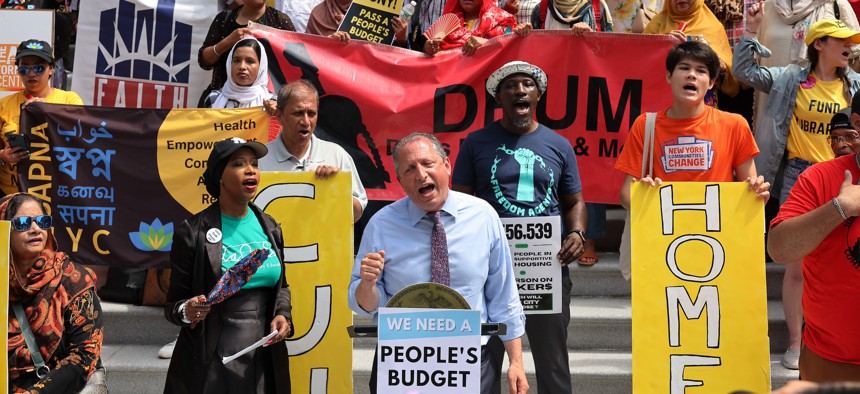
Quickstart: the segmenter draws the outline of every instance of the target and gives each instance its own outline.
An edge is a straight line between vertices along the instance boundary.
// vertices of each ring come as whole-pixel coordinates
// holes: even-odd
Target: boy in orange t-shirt
[[[666,62],[667,70],[666,77],[673,95],[673,104],[668,109],[658,112],[655,122],[653,176],[640,179],[645,128],[645,114],[640,115],[633,124],[623,150],[616,163],[615,168],[627,174],[621,188],[620,198],[622,206],[629,210],[631,182],[637,181],[656,186],[661,185],[663,180],[669,181],[730,182],[736,179],[748,182],[759,198],[768,199],[770,184],[757,174],[753,158],[759,152],[746,120],[739,115],[725,112],[704,105],[704,94],[713,87],[720,67],[720,61],[716,53],[707,45],[696,41],[689,41],[680,44],[670,50]]]

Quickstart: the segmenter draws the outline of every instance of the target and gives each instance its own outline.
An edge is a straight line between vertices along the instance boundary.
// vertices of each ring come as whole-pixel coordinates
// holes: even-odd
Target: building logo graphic
[[[146,9],[126,0],[119,0],[117,7],[102,11],[99,18],[97,58],[95,71],[94,102],[96,106],[135,108],[188,108],[188,88],[192,49],[192,25],[174,21],[175,0],[159,0],[155,9]]]

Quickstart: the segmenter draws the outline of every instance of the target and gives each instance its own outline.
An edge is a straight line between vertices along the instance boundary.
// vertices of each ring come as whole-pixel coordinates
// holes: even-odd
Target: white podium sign
[[[481,324],[479,311],[466,310],[401,308],[379,308],[377,385],[379,393],[415,394],[420,393],[480,393]]]

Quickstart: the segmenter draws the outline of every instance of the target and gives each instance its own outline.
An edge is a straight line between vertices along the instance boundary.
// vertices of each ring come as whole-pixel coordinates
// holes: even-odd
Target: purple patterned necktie
[[[440,211],[435,212],[428,212],[427,216],[432,217],[434,224],[431,234],[431,282],[438,283],[450,287],[450,280],[447,239],[443,224],[442,225]]]

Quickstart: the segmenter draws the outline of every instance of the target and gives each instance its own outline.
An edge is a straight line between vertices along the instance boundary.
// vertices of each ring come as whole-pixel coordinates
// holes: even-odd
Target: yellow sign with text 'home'
[[[633,361],[633,393],[725,393],[740,390],[767,393],[770,389],[770,373],[764,251],[764,204],[745,183],[704,183],[680,182],[654,187],[634,183],[631,192],[631,245]]]

